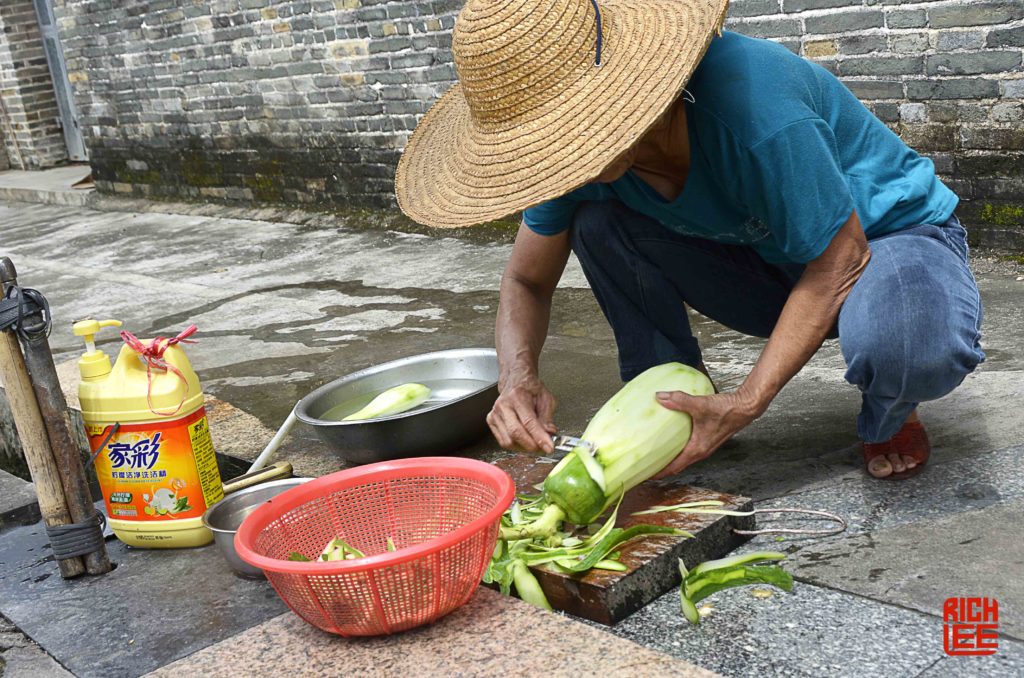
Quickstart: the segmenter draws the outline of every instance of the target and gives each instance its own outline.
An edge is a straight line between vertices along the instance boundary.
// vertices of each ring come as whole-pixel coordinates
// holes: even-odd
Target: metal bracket
[[[840,533],[846,530],[848,526],[846,520],[839,516],[830,512],[800,508],[777,508],[773,509],[756,509],[751,513],[756,514],[781,513],[791,513],[809,515],[823,518],[836,524],[834,528],[819,530],[784,528],[769,528],[754,530],[748,530],[732,529],[735,534],[751,536],[774,534],[808,535],[813,536],[829,536]]]

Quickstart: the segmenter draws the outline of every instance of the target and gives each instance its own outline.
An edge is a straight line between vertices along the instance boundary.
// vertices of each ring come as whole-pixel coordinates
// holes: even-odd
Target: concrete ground
[[[611,629],[616,636],[726,675],[1007,675],[1024,672],[1024,477],[1021,406],[1024,402],[1024,285],[1021,268],[992,256],[975,256],[974,266],[985,304],[985,364],[952,395],[921,408],[936,452],[923,475],[901,484],[867,479],[858,458],[854,422],[860,398],[842,379],[843,361],[833,341],[786,388],[768,413],[712,457],[685,472],[691,483],[756,498],[760,507],[798,506],[839,512],[851,523],[847,533],[827,539],[758,537],[748,548],[778,548],[792,553],[788,567],[799,581],[792,595],[765,594],[747,589],[724,592],[708,600],[710,614],[698,630],[683,624],[673,592]],[[329,222],[301,225],[201,216],[109,211],[0,202],[0,253],[14,259],[23,285],[41,289],[52,303],[55,325],[50,341],[59,362],[73,359],[80,347],[69,326],[80,317],[117,318],[139,336],[172,335],[194,321],[200,330],[188,352],[209,394],[238,408],[239,441],[230,453],[252,459],[298,398],[331,379],[380,362],[437,349],[492,345],[498,281],[509,248],[507,236],[486,234],[470,240],[391,231],[348,229]],[[561,281],[541,371],[561,403],[555,422],[566,432],[580,432],[596,408],[619,387],[613,338],[575,262]],[[941,603],[950,596],[996,597],[1000,604],[1001,649],[993,658],[951,658],[943,653]],[[724,387],[740,382],[763,344],[694,315],[693,320],[713,376]],[[303,473],[320,474],[341,466],[307,431],[298,429],[279,454]],[[100,344],[113,352],[121,341],[111,332]],[[473,449],[481,454],[496,453],[495,443],[485,441]],[[208,668],[209,653],[195,666]]]
[[[91,181],[85,181],[91,174],[91,168],[86,164],[72,164],[43,171],[31,171],[11,170],[0,172],[0,200],[11,201],[24,200],[37,203],[42,197],[48,203],[75,206],[83,206],[96,197]]]

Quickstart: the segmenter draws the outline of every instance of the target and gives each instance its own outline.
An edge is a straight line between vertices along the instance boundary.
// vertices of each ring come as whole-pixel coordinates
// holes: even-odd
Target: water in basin
[[[431,390],[431,394],[427,400],[412,411],[433,407],[439,404],[457,399],[487,387],[492,383],[485,380],[458,378],[450,379],[425,380],[417,382],[426,386]],[[362,408],[385,389],[381,389],[346,400],[331,408],[317,418],[327,421],[339,421]]]

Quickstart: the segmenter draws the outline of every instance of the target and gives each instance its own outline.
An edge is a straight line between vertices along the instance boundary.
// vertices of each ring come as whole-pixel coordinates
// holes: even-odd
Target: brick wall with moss
[[[1024,79],[1022,56],[1024,45],[1024,1],[1015,0],[733,0],[729,29],[753,35],[771,37],[836,74],[875,114],[917,150],[933,158],[940,176],[964,199],[960,214],[972,228],[973,241],[1020,247],[1024,240]]]
[[[450,33],[463,0],[139,0],[130,4],[106,0],[53,0],[98,185],[102,191],[154,198],[300,203],[327,206],[392,207],[392,171],[409,134],[432,101],[454,81]],[[941,176],[973,205],[965,209],[973,220],[1007,232],[1024,225],[1024,122],[1022,56],[1024,45],[1024,3],[1017,0],[733,0],[728,28],[774,40],[834,71],[881,118],[913,146],[934,159]]]
[[[5,145],[4,138],[2,131],[0,131],[0,171],[4,171],[10,169],[10,166]]]
[[[9,167],[25,170],[38,170],[55,166],[67,161],[67,152],[59,121],[59,112],[33,0],[0,0],[0,170]]]

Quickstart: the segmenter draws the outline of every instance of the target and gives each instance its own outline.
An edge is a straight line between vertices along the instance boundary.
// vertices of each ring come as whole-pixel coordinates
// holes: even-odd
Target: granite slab
[[[999,606],[999,627],[1002,634],[1024,641],[1024,522],[1024,501],[1014,501],[954,515],[943,519],[915,523],[859,535],[838,541],[805,547],[791,557],[787,566],[794,575],[804,580],[920,611],[941,619],[944,601],[949,597],[982,596],[997,599]]]
[[[413,676],[453,676],[494,677],[548,675],[622,677],[651,676],[709,678],[716,674],[660,652],[653,651],[561,615],[544,611],[481,587],[468,604],[434,624],[393,636],[362,639],[345,639],[322,632],[291,614],[285,614],[151,673],[154,678],[179,678],[183,676],[225,677],[298,676],[308,678],[344,676],[405,677]]]
[[[946,656],[935,662],[931,667],[921,674],[919,678],[948,678],[952,676],[959,678],[985,678],[1019,676],[1024,676],[1024,644],[1001,640],[998,651],[994,655],[982,656]]]
[[[117,568],[106,575],[63,581],[57,571],[41,523],[0,533],[0,612],[72,673],[83,678],[109,678],[134,677],[185,656],[282,613],[286,608],[266,581],[248,581],[233,576],[219,552],[211,546],[195,549],[157,550],[131,549],[115,539],[107,541],[108,551]]]
[[[941,461],[932,460],[919,476],[900,482],[881,482],[870,478],[860,470],[829,485],[786,494],[758,502],[758,508],[802,507],[836,512],[847,520],[848,528],[844,533],[829,537],[786,537],[781,544],[771,537],[756,537],[739,549],[782,548],[792,553],[803,547],[844,540],[856,535],[939,519],[1012,501],[1024,500],[1024,443],[984,453]],[[786,527],[822,528],[814,521],[803,521],[794,515],[785,518]]]
[[[838,482],[879,484],[866,477],[854,424],[861,400],[857,391],[843,381],[843,362],[830,357],[828,344],[779,394],[767,414],[739,433],[712,456],[686,469],[685,477],[692,484],[752,497],[761,506],[764,500],[786,494],[830,486]],[[1024,421],[1019,406],[1024,400],[1024,380],[1020,371],[993,369],[996,359],[966,378],[960,387],[944,398],[921,405],[920,415],[927,428],[933,448],[931,465],[965,460],[1019,444],[1024,437]],[[749,365],[707,362],[715,378],[735,368],[744,377]],[[935,468],[924,471],[924,475],[932,475]]]
[[[725,675],[740,678],[767,676],[811,678],[915,678],[944,657],[941,619],[824,587],[798,582],[790,594],[758,586],[727,590],[714,594],[701,603],[707,614],[698,627],[691,626],[681,617],[678,596],[670,592],[613,628],[612,632],[648,648],[668,653]]]
[[[40,519],[40,515],[36,495],[32,484],[0,469],[0,533],[16,526],[32,524]]]
[[[0,615],[0,676],[9,676],[13,678],[72,678],[72,674],[68,672],[39,646],[33,642],[4,617]]]
[[[12,678],[74,678],[74,674],[69,672],[38,646],[33,644],[29,644],[22,646],[14,647],[0,653],[0,674]]]

